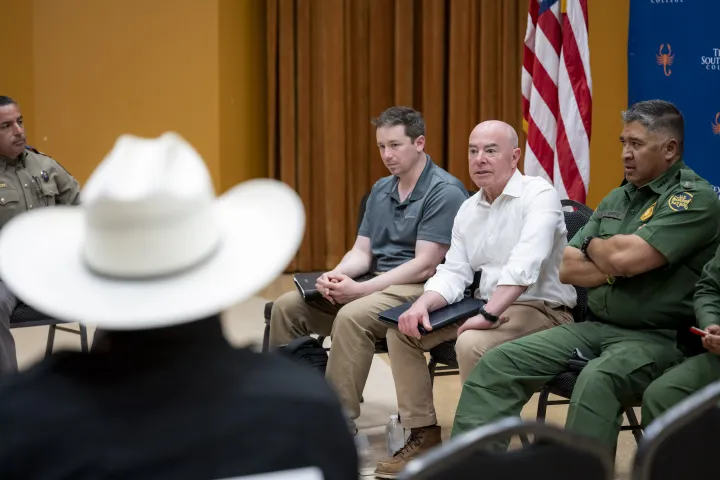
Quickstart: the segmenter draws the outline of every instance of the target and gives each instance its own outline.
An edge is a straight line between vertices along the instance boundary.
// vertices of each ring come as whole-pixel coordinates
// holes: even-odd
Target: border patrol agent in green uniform
[[[601,203],[586,226],[577,234],[565,249],[560,272],[561,281],[588,288],[588,316],[585,322],[559,326],[502,345],[486,353],[464,384],[455,419],[453,435],[508,416],[519,415],[523,406],[539,388],[557,375],[568,370],[568,361],[576,347],[587,356],[594,356],[579,375],[569,407],[565,428],[597,438],[614,451],[623,407],[637,401],[651,382],[682,359],[675,333],[694,323],[693,292],[703,267],[713,256],[720,242],[720,203],[711,186],[682,162],[683,120],[681,113],[670,103],[654,100],[636,104],[623,114],[624,126],[621,138],[627,184],[612,191]]]
[[[17,215],[29,210],[61,204],[75,205],[79,203],[80,185],[68,172],[53,159],[27,146],[23,122],[23,116],[17,103],[9,97],[0,96],[0,228]],[[9,326],[10,316],[19,302],[0,279],[0,375],[17,371],[17,364],[14,341]],[[21,255],[49,255],[52,251],[52,232],[48,232],[48,252],[17,252]]]
[[[667,371],[650,385],[643,396],[642,413],[642,423],[644,427],[648,425],[663,412],[704,387],[720,379],[720,248],[713,259],[706,265],[696,290],[694,302],[698,328],[709,332],[701,341],[706,352],[687,359],[681,364]]]

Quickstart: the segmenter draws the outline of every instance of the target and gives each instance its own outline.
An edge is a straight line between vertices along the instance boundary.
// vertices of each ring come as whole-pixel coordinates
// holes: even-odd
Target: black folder
[[[298,273],[293,275],[293,280],[301,295],[306,300],[311,300],[318,299],[322,297],[315,287],[318,278],[326,272],[312,272],[308,273]],[[375,277],[375,275],[369,273],[353,279],[358,282],[361,282],[369,280]]]
[[[486,303],[484,300],[473,298],[465,298],[462,300],[430,313],[429,318],[430,323],[434,331],[460,321],[465,320],[478,314],[479,308]],[[380,321],[397,327],[401,315],[410,308],[413,302],[409,302],[382,312],[378,316]],[[421,335],[427,334],[424,328],[420,325],[418,329]]]

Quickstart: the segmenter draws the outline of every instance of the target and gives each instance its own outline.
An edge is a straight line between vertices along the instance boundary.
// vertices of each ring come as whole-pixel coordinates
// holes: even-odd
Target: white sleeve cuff
[[[433,276],[425,283],[424,290],[437,292],[439,294],[444,298],[448,305],[458,302],[463,299],[464,289],[460,290],[459,292],[442,279],[435,276]]]
[[[521,268],[508,266],[502,268],[497,285],[508,285],[528,287],[529,288],[537,282],[539,275],[539,270],[534,272],[529,272]]]

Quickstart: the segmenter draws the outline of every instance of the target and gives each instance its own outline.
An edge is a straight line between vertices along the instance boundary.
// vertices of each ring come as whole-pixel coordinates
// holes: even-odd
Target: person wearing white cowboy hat
[[[108,332],[105,348],[89,353],[61,352],[12,377],[0,380],[0,478],[96,478],[110,476],[136,478],[221,478],[313,466],[320,467],[325,478],[357,478],[357,453],[339,402],[320,374],[279,355],[262,355],[231,347],[223,336],[219,313],[251,296],[281,274],[298,249],[306,220],[300,199],[287,185],[268,179],[245,182],[216,199],[208,170],[197,152],[179,136],[169,132],[154,140],[123,135],[87,182],[81,207],[45,209],[26,213],[10,221],[0,232],[0,276],[25,303],[55,318],[95,325]],[[50,230],[64,233],[50,240],[39,232]]]

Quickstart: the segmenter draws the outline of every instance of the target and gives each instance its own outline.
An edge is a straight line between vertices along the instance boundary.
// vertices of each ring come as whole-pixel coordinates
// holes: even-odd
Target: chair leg
[[[56,325],[50,325],[49,328],[47,340],[45,356],[46,358],[50,356],[51,355],[53,351],[54,341],[56,329]]]
[[[432,356],[428,364],[428,369],[430,377],[431,385],[434,385],[434,381],[435,373],[437,366],[437,362]]]
[[[540,395],[538,400],[537,419],[539,421],[544,421],[546,416],[546,412],[548,404],[549,392],[546,388],[540,390]]]
[[[643,436],[643,433],[636,415],[633,408],[628,408],[625,410],[625,414],[628,420],[629,424],[632,428],[631,430],[634,437],[638,445]]]
[[[82,353],[88,353],[89,350],[88,345],[88,340],[87,329],[85,325],[81,324],[79,325],[80,329],[81,349]]]
[[[267,353],[269,350],[269,340],[270,328],[269,324],[266,324],[264,331],[263,338],[262,350],[260,351],[263,353]]]

